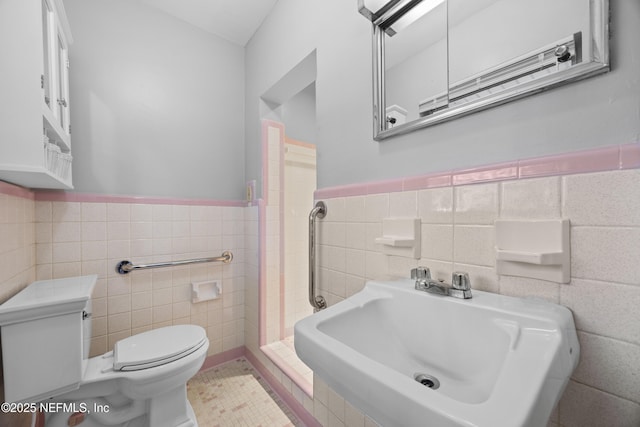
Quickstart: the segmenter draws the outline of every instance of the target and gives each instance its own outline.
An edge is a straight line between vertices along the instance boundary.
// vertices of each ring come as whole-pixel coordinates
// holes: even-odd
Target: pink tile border
[[[236,359],[240,357],[244,357],[247,351],[246,347],[242,346],[219,353],[207,357],[199,371],[203,371],[226,362]]]
[[[29,189],[12,184],[0,180],[0,194],[3,194],[33,200],[35,196],[34,191]]]
[[[620,151],[618,146],[600,148],[581,152],[570,153],[553,156],[523,160],[519,161],[519,178],[550,176],[591,172],[618,170],[620,163]]]
[[[635,144],[628,144],[620,146],[620,168],[625,169],[640,168],[640,142]]]
[[[314,193],[315,200],[390,192],[405,191],[493,182],[538,177],[597,172],[627,169],[640,168],[640,142],[562,154],[489,165],[477,168],[457,170],[391,180],[331,187],[319,189]]]
[[[135,196],[113,195],[69,192],[52,190],[35,190],[35,201],[42,201],[81,202],[110,203],[152,204],[187,205],[210,206],[237,207],[247,207],[247,202],[243,200],[194,199],[163,197]]]

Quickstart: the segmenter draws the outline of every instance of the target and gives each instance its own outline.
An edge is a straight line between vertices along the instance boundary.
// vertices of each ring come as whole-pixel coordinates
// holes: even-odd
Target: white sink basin
[[[473,298],[465,300],[435,295],[415,290],[413,279],[385,282],[369,282],[362,291],[339,303],[300,321],[295,326],[295,347],[300,358],[324,381],[352,404],[385,427],[422,426],[446,427],[450,426],[533,427],[546,426],[550,415],[578,362],[579,348],[572,313],[564,307],[539,300],[515,298],[473,290]]]

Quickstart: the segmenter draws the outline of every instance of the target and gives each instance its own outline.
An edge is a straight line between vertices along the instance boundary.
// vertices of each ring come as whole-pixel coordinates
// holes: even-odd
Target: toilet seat
[[[113,369],[119,371],[135,371],[163,365],[184,357],[194,352],[207,343],[207,338],[203,328],[192,325],[175,325],[144,332],[119,341],[115,344],[113,354]]]

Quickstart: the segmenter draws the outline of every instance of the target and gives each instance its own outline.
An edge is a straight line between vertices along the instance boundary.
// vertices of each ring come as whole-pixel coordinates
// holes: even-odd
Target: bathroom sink
[[[473,298],[465,300],[431,294],[415,290],[413,279],[386,282],[370,281],[362,291],[345,300],[300,321],[295,326],[295,348],[300,358],[326,383],[349,402],[383,426],[486,426],[531,427],[546,426],[550,415],[578,362],[579,348],[572,315],[567,308],[541,300],[517,298],[473,290]]]

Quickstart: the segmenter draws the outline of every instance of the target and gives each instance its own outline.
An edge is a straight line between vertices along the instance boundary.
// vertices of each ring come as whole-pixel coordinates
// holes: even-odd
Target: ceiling
[[[165,12],[204,30],[242,46],[245,46],[278,0],[139,0],[142,2]]]

